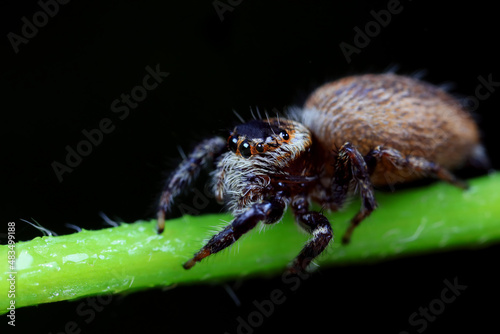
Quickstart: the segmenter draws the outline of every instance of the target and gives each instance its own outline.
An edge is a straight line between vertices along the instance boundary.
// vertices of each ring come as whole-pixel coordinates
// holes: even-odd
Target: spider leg
[[[384,160],[390,163],[398,169],[402,169],[424,175],[440,179],[463,189],[467,189],[468,187],[467,183],[455,177],[451,172],[437,164],[419,156],[404,156],[397,150],[380,146],[378,146],[366,155],[369,156],[374,157],[378,163]]]
[[[283,215],[286,206],[283,200],[279,197],[274,197],[273,199],[252,205],[248,210],[239,215],[227,226],[220,232],[212,237],[205,246],[196,253],[193,258],[186,262],[183,266],[185,269],[189,269],[206,257],[222,250],[236,242],[241,236],[256,226],[259,221],[262,221],[267,224],[271,224],[280,220]]]
[[[349,243],[352,234],[354,230],[359,224],[363,220],[370,215],[370,214],[377,206],[374,196],[374,192],[370,177],[369,170],[364,158],[358,150],[350,143],[347,142],[339,149],[336,163],[334,177],[332,183],[332,199],[334,205],[341,207],[348,195],[350,182],[354,181],[359,191],[362,202],[360,211],[353,217],[342,239],[343,244]]]
[[[332,185],[333,197],[334,204],[340,205],[344,202],[347,195],[348,187],[351,178],[356,182],[359,189],[362,200],[362,208],[352,220],[342,240],[343,244],[348,244],[354,230],[359,224],[364,219],[375,209],[377,205],[374,197],[372,184],[370,180],[370,170],[367,166],[365,161],[369,161],[376,164],[383,163],[389,163],[398,170],[404,170],[408,172],[416,173],[441,179],[451,184],[464,189],[468,188],[467,183],[458,179],[446,169],[435,163],[421,157],[408,155],[406,157],[397,150],[381,146],[377,146],[364,157],[363,157],[351,143],[345,143],[339,151],[334,178]],[[375,166],[370,166],[373,171]]]
[[[333,234],[331,226],[327,218],[321,213],[313,211],[309,211],[308,206],[308,202],[304,196],[300,196],[295,199],[292,205],[296,219],[300,226],[302,227],[313,236],[303,248],[299,254],[294,260],[288,270],[289,272],[294,273],[304,272],[313,259],[323,252],[329,243],[333,238]]]
[[[165,184],[159,201],[157,213],[157,229],[158,233],[162,233],[165,225],[165,215],[169,210],[173,199],[177,196],[196,179],[199,174],[199,172],[223,152],[226,147],[226,141],[220,137],[214,137],[203,141],[198,145],[194,149],[189,155],[173,172]]]

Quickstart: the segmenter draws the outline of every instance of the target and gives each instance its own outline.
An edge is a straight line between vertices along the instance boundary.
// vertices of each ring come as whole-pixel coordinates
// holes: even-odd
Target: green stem
[[[94,295],[116,293],[170,285],[209,281],[218,281],[253,275],[279,274],[298,253],[309,236],[296,230],[292,215],[288,212],[282,222],[261,233],[255,228],[228,250],[207,258],[190,270],[184,270],[181,264],[191,257],[213,233],[214,226],[219,228],[232,218],[225,214],[194,217],[186,216],[169,221],[163,234],[158,236],[155,231],[155,221],[142,221],[96,231],[87,231],[56,237],[39,237],[30,241],[16,243],[15,298],[7,298],[10,283],[7,279],[10,271],[8,260],[8,245],[0,246],[0,314],[6,313],[11,299],[15,301],[15,308]],[[351,244],[342,247],[339,241],[349,220],[358,209],[358,204],[353,202],[345,212],[329,214],[337,240],[317,262],[322,266],[361,263],[433,251],[448,250],[457,248],[483,246],[500,241],[500,172],[471,180],[471,189],[464,191],[444,183],[438,183],[425,187],[391,193],[376,193],[379,207],[354,233]]]

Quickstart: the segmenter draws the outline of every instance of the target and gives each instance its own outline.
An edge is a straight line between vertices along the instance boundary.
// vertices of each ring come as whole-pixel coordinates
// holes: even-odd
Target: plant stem
[[[27,242],[16,243],[15,308],[94,295],[117,293],[170,285],[219,281],[254,275],[279,274],[298,253],[309,236],[298,232],[291,214],[287,213],[282,222],[259,233],[258,228],[250,232],[227,251],[209,257],[188,271],[180,266],[195,253],[213,233],[214,227],[221,227],[232,219],[228,214],[207,215],[195,217],[186,216],[168,221],[163,235],[157,235],[155,229],[156,221],[143,221],[95,231],[84,230],[78,233],[55,237],[39,237]],[[500,172],[470,180],[471,187],[467,192],[444,183],[391,193],[376,193],[379,208],[357,228],[349,245],[343,247],[339,241],[349,220],[358,210],[360,202],[353,202],[345,212],[328,214],[336,236],[335,241],[316,262],[322,266],[361,263],[427,252],[488,245],[500,240]],[[0,314],[6,313],[11,299],[6,298],[9,288],[8,245],[0,246]]]

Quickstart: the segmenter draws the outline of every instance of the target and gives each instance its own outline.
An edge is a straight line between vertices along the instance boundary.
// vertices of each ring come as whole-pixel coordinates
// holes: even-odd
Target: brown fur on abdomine
[[[405,156],[416,156],[424,158],[450,170],[463,166],[466,161],[483,164],[486,159],[477,127],[470,114],[465,110],[460,102],[441,88],[413,78],[392,74],[369,74],[347,77],[319,87],[307,100],[298,120],[312,132],[314,142],[322,148],[326,160],[331,159],[332,148],[340,147],[347,141],[351,142],[363,156],[376,146],[381,145],[397,150]],[[410,181],[422,176],[414,172],[397,168],[386,161],[381,161],[385,163],[377,164],[371,178],[374,185],[388,185],[396,174],[400,181]],[[387,178],[388,172],[392,173],[393,177]],[[331,176],[334,171],[326,172]],[[333,169],[333,163],[328,166]]]

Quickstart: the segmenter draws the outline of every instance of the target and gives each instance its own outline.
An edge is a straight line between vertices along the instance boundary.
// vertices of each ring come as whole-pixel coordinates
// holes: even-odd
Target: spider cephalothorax
[[[216,137],[202,141],[177,168],[166,183],[160,199],[158,214],[158,232],[163,232],[165,215],[169,210],[173,199],[195,179],[202,168],[213,167],[211,175],[215,197],[234,215],[234,220],[208,241],[206,245],[183,265],[187,270],[206,257],[228,247],[260,222],[270,224],[280,221],[287,206],[292,207],[297,223],[313,236],[292,263],[289,271],[296,272],[305,270],[312,260],[322,253],[334,236],[329,221],[323,214],[309,209],[309,204],[313,201],[328,209],[336,210],[342,207],[354,188],[362,198],[360,211],[353,217],[342,241],[347,244],[355,227],[377,207],[374,195],[373,185],[390,185],[395,182],[406,182],[422,177],[436,177],[463,188],[467,186],[448,171],[469,162],[487,167],[488,162],[480,142],[477,126],[458,101],[439,88],[412,78],[390,74],[348,77],[325,85],[317,89],[290,119],[276,118],[253,120],[235,127],[228,138]]]
[[[269,191],[275,188],[276,181],[286,182],[286,178],[292,175],[306,177],[312,172],[309,164],[305,163],[312,144],[310,133],[304,126],[297,122],[289,120],[281,120],[277,117],[266,120],[253,120],[236,127],[227,140],[229,151],[223,154],[217,163],[216,169],[213,173],[214,185],[214,191],[219,202],[227,205],[229,210],[236,216],[244,211],[250,206],[263,200]]]

